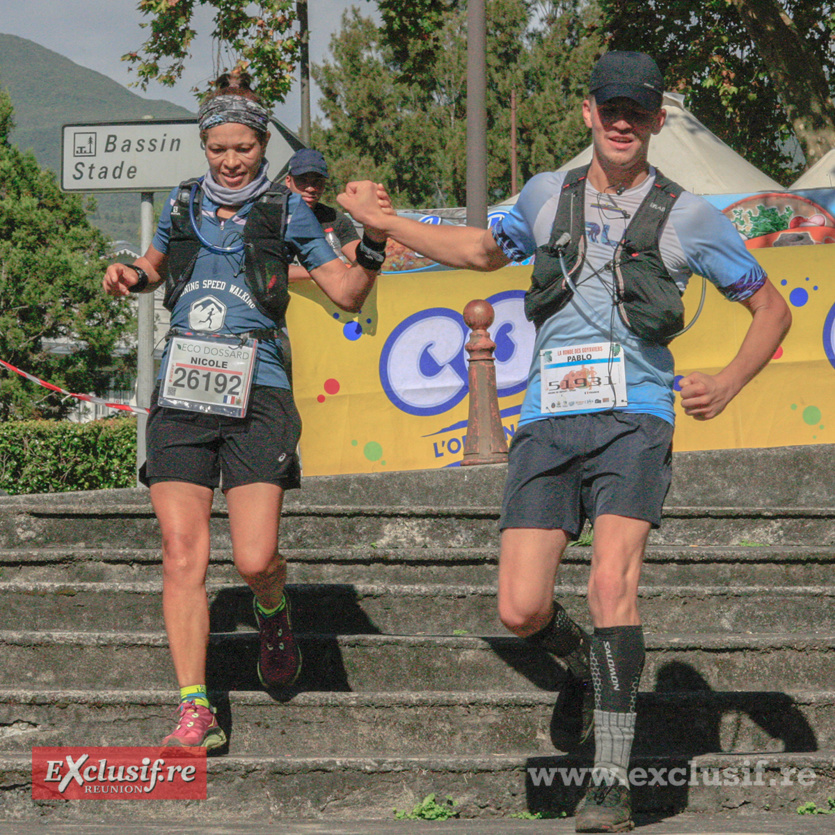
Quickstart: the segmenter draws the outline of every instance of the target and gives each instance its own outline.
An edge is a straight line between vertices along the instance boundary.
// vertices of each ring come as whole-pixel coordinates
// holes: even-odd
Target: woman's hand
[[[114,297],[122,297],[128,295],[139,282],[139,275],[133,265],[114,263],[107,268],[103,281],[103,288],[105,292]],[[164,275],[167,269],[167,256],[155,249],[152,244],[143,256],[138,257],[135,261],[135,267],[144,271],[147,276],[147,290],[151,292],[162,283]],[[146,291],[144,286],[140,292]]]
[[[344,192],[337,196],[337,202],[357,221],[363,225],[371,238],[382,242],[386,237],[386,226],[387,218],[397,215],[392,208],[389,196],[382,185],[367,181],[349,182],[345,187]]]
[[[103,288],[110,296],[119,297],[129,295],[131,287],[135,286],[139,282],[139,277],[136,271],[129,266],[119,263],[108,266],[103,281]]]
[[[390,197],[383,185],[377,182],[376,187],[378,204],[383,213],[390,216],[396,216],[396,212],[392,205]],[[384,230],[373,226],[366,225],[364,228],[366,233],[370,239],[381,243],[387,240],[387,235]]]

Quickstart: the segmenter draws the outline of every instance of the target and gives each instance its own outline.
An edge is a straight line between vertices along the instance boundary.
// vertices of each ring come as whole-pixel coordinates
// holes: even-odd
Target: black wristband
[[[385,252],[387,243],[387,239],[381,242],[374,241],[370,239],[364,230],[362,241],[362,244],[366,247],[376,252]]]
[[[376,272],[380,270],[385,260],[385,251],[378,251],[367,247],[364,239],[358,246],[356,252],[356,261],[359,266],[369,271]]]
[[[149,283],[149,278],[147,273],[141,268],[134,264],[125,264],[123,265],[135,271],[138,277],[138,280],[136,284],[128,288],[130,293],[141,293],[146,289]]]

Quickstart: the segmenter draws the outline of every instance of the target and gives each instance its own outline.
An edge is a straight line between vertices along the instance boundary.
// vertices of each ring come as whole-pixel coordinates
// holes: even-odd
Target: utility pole
[[[308,0],[297,0],[297,15],[299,23],[300,47],[300,84],[301,114],[300,137],[305,146],[309,146],[310,140],[311,113],[310,106],[310,82],[309,49],[308,6]]]
[[[487,227],[486,128],[486,24],[484,0],[469,0],[467,18],[468,47],[467,52],[467,165],[466,188],[467,209],[466,216],[467,225],[483,228]]]
[[[511,197],[517,193],[518,178],[517,175],[517,127],[516,122],[517,110],[517,106],[515,88],[511,92],[511,132],[510,143],[511,165]]]

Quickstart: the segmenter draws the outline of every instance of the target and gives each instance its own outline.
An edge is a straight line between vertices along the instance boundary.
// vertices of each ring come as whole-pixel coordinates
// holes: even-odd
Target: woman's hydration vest
[[[244,250],[244,271],[246,284],[258,309],[278,325],[282,324],[290,299],[288,287],[288,265],[292,258],[285,243],[285,235],[288,218],[287,204],[290,192],[285,186],[274,182],[254,203],[247,217],[243,232]],[[168,275],[165,288],[164,305],[171,312],[191,277],[201,246],[190,217],[190,204],[193,188],[197,184],[193,209],[195,221],[199,226],[202,216],[200,210],[202,191],[199,179],[190,179],[180,184],[176,201],[171,212],[171,231],[168,255]]]
[[[614,280],[614,304],[624,325],[641,339],[664,345],[668,344],[684,326],[684,311],[680,290],[664,266],[658,246],[660,232],[673,206],[683,189],[656,170],[655,181],[628,226],[612,257],[612,272]],[[525,297],[525,315],[538,328],[569,302],[573,292],[563,274],[561,256],[572,282],[578,277],[584,262],[586,246],[584,213],[587,166],[568,171],[563,184],[549,241],[536,249],[532,283]]]

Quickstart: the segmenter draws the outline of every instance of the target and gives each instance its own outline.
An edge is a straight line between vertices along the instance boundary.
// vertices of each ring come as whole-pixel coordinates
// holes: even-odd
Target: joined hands
[[[381,242],[388,238],[387,227],[390,218],[397,215],[391,204],[391,199],[383,185],[369,181],[348,182],[343,192],[337,196],[337,201],[353,218],[364,226],[366,234],[373,240]]]

